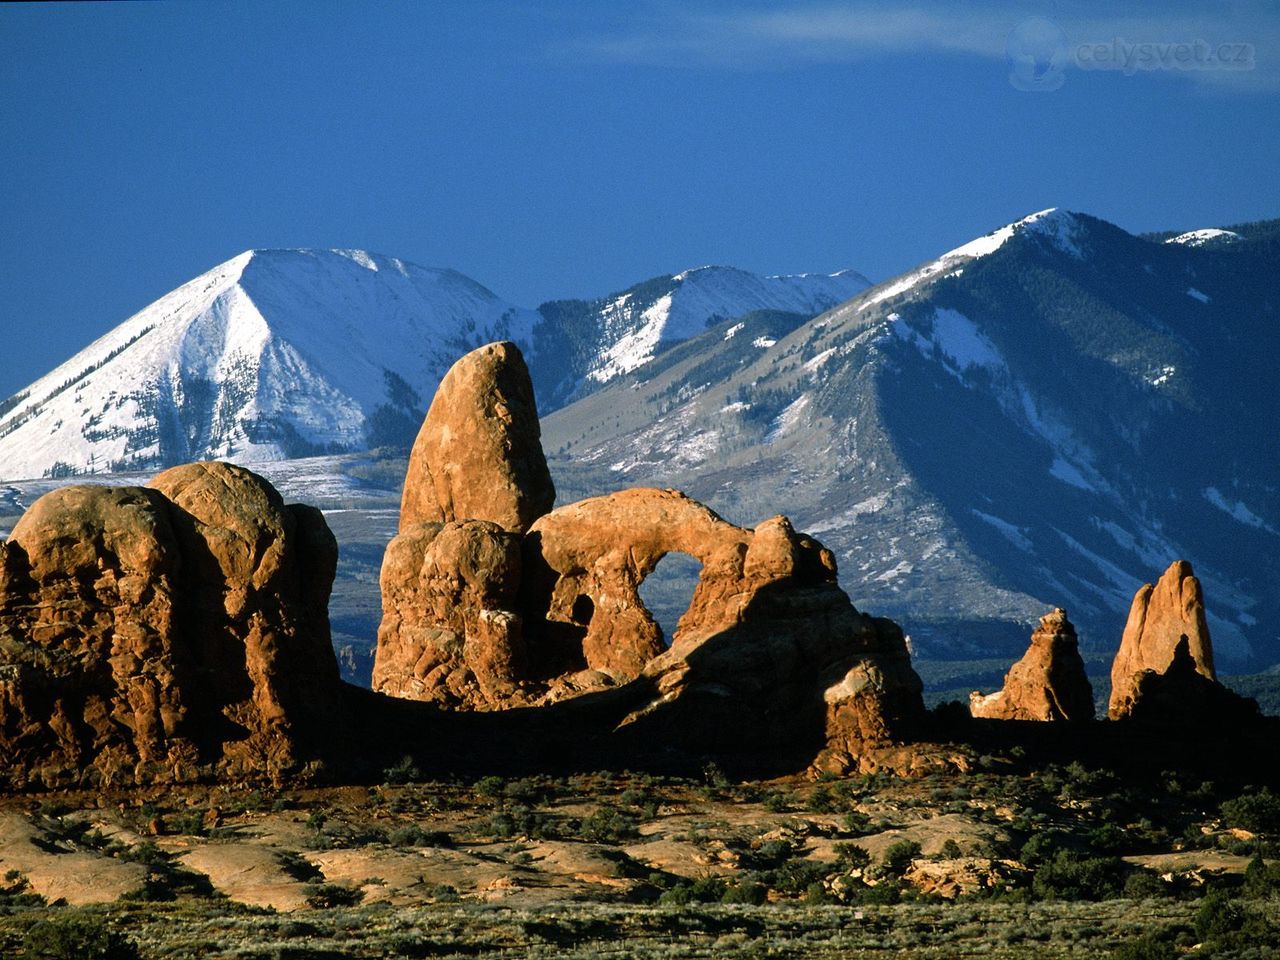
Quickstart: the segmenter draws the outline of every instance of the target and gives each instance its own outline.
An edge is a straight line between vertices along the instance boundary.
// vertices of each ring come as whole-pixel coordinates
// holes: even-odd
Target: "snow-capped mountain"
[[[868,290],[815,319],[764,313],[721,324],[545,419],[543,434],[559,484],[580,495],[633,484],[678,485],[736,522],[751,524],[780,509],[837,551],[843,585],[861,608],[899,618],[926,653],[1012,652],[1025,646],[1027,625],[1053,605],[1063,605],[1095,649],[1115,648],[1134,591],[1178,557],[1191,559],[1205,584],[1216,648],[1225,664],[1280,657],[1280,445],[1280,396],[1273,383],[1280,352],[1280,222],[1142,238],[1084,214],[1049,209],[1012,223]]]
[[[710,323],[768,305],[816,314],[869,285],[858,273],[767,278],[731,268],[705,267],[642,284],[620,295],[591,302],[562,300],[535,311],[512,305],[456,271],[424,268],[393,258],[352,250],[267,250],[243,252],[158,300],[25,389],[0,403],[0,477],[8,479],[137,469],[208,458],[253,462],[410,443],[439,380],[458,356],[492,339],[515,339],[527,353],[544,412],[571,394],[584,395],[624,370],[632,371],[671,344],[703,332]]]
[[[583,395],[650,362],[658,353],[674,344],[700,335],[711,325],[758,310],[779,310],[812,316],[846,300],[870,286],[870,280],[855,271],[846,270],[831,274],[806,274],[786,276],[761,276],[729,266],[703,266],[673,275],[654,278],[617,293],[590,301],[575,300],[551,301],[538,308],[545,321],[538,331],[539,363],[534,370],[540,401],[548,409],[561,405],[566,399]]]
[[[505,303],[477,283],[451,270],[428,269],[360,251],[267,250],[246,252],[218,266],[158,300],[13,397],[0,408],[0,463],[7,478],[121,470],[207,458],[228,458],[251,462],[376,445],[382,436],[416,430],[425,397],[429,399],[443,370],[464,350],[499,337],[528,342],[537,314]]]

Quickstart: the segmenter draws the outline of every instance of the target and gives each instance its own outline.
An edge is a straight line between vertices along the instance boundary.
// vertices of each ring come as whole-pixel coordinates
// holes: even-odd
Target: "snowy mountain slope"
[[[508,304],[454,271],[427,269],[359,251],[269,250],[245,252],[166,295],[4,403],[0,418],[0,473],[9,478],[91,471],[117,471],[205,458],[233,458],[246,463],[377,444],[380,432],[415,431],[424,405],[445,369],[463,350],[499,337],[528,341],[537,314]]]
[[[623,295],[592,302],[564,301],[538,312],[510,305],[463,275],[355,250],[265,250],[245,252],[161,298],[0,406],[0,477],[10,478],[128,470],[210,457],[255,462],[411,442],[439,379],[457,357],[485,341],[513,338],[526,350],[543,410],[553,409],[570,390],[587,393],[621,369],[633,370],[668,345],[701,332],[708,323],[768,305],[814,314],[868,285],[857,273],[765,278],[730,268],[700,268],[640,285]],[[566,366],[565,341],[572,341],[577,361]]]
[[[704,266],[670,276],[658,277],[617,293],[590,301],[574,300],[549,302],[538,308],[545,322],[537,331],[540,365],[535,372],[540,400],[547,408],[555,408],[571,397],[581,396],[647,363],[670,345],[702,334],[708,326],[758,310],[772,310],[815,315],[871,286],[865,277],[851,269],[828,275],[761,276],[731,267]]]
[[[1045,210],[950,252],[789,330],[759,331],[723,323],[671,355],[546,418],[543,439],[561,465],[580,462],[602,486],[680,485],[735,521],[750,524],[782,509],[838,552],[842,583],[861,607],[900,618],[923,649],[936,653],[1025,646],[1025,624],[1050,606],[1065,605],[1094,648],[1114,647],[1135,588],[1177,557],[1190,557],[1206,584],[1216,645],[1225,663],[1280,659],[1280,491],[1274,423],[1280,422],[1280,398],[1270,384],[1280,349],[1280,300],[1272,282],[1280,262],[1275,232],[1235,229],[1241,240],[1201,245],[1144,240],[1086,215]]]

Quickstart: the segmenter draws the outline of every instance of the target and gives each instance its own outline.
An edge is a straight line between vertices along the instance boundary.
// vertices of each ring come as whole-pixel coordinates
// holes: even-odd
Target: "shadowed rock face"
[[[985,696],[975,690],[970,699],[971,714],[979,718],[1041,721],[1090,720],[1094,717],[1093,695],[1078,648],[1076,632],[1063,609],[1056,609],[1041,619],[1032,635],[1029,650],[1008,672],[1001,690]]]
[[[531,380],[520,350],[512,343],[500,341],[475,350],[457,361],[442,380],[411,451],[402,498],[400,532],[422,522],[439,523],[470,519],[490,521],[505,529],[521,533],[554,505],[555,491],[540,442],[540,428]]]
[[[1210,681],[1216,681],[1211,643],[1200,582],[1194,575],[1190,563],[1180,560],[1174,562],[1154,585],[1146,584],[1137,591],[1111,672],[1112,688],[1108,709],[1110,719],[1120,719],[1131,714],[1137,697],[1139,682],[1146,671],[1163,675],[1172,665],[1181,640],[1185,637],[1187,653],[1197,672]]]
[[[615,734],[697,750],[812,743],[833,770],[849,766],[867,744],[886,742],[923,711],[921,688],[897,625],[860,614],[837,585],[834,555],[779,516],[750,529],[737,527],[675,490],[632,489],[547,511],[553,496],[541,451],[527,373],[514,345],[496,343],[463,357],[441,384],[410,460],[399,534],[389,545],[382,570],[383,614],[373,683],[379,692],[476,711],[546,704],[615,690],[621,714],[603,712]],[[702,562],[702,575],[669,649],[637,590],[669,552],[687,553]]]
[[[318,510],[284,505],[270,484],[246,470],[221,463],[201,463],[166,470],[146,488],[73,486],[51,492],[32,505],[0,549],[0,757],[13,785],[90,783],[117,784],[183,781],[214,774],[229,778],[287,775],[301,769],[322,737],[320,724],[339,720],[337,667],[330,644],[326,606],[336,564],[337,546]]]

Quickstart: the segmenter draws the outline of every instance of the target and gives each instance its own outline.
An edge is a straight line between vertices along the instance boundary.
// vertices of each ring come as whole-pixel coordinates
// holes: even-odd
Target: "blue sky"
[[[0,397],[8,395],[169,289],[249,247],[356,246],[466,273],[511,301],[532,306],[547,298],[599,295],[654,275],[714,261],[764,272],[860,270],[877,281],[1026,213],[1054,205],[1089,212],[1133,230],[1204,226],[1280,216],[1280,5],[1261,3],[698,3],[476,3],[176,3],[0,6],[0,352]]]

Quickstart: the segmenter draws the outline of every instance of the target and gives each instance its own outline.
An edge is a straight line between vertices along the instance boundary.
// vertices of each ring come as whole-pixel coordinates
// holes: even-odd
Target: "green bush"
[[[1137,870],[1126,878],[1123,888],[1123,894],[1125,898],[1138,900],[1160,898],[1169,895],[1169,886],[1155,874],[1147,870]]]
[[[1055,854],[1064,847],[1069,838],[1063,832],[1056,830],[1045,830],[1033,834],[1023,845],[1018,855],[1018,859],[1024,864],[1031,867],[1036,867],[1052,859]]]
[[[29,929],[23,940],[23,956],[32,960],[138,960],[139,954],[135,944],[98,920],[72,917],[40,921]]]
[[[448,833],[443,831],[428,831],[416,824],[410,824],[389,832],[387,838],[389,844],[396,847],[446,847],[451,845],[451,839]]]
[[[603,807],[598,808],[581,823],[579,830],[582,839],[597,843],[615,844],[635,839],[640,835],[636,819],[624,811],[614,807]]]
[[[871,819],[867,814],[855,810],[845,814],[842,825],[845,833],[856,836],[863,836],[871,832]]]
[[[890,845],[885,851],[882,862],[885,872],[891,876],[900,877],[909,869],[913,860],[920,856],[922,850],[918,842],[902,839]]]
[[[1110,899],[1121,895],[1125,879],[1126,867],[1122,860],[1112,857],[1090,857],[1061,848],[1037,869],[1033,877],[1032,890],[1039,899],[1092,900]]]
[[[726,887],[721,897],[721,902],[728,904],[746,904],[759,905],[765,903],[767,896],[767,890],[765,886],[756,882],[747,880],[738,882]]]
[[[901,902],[901,891],[897,883],[886,881],[872,886],[868,885],[858,891],[856,896],[852,898],[855,903],[870,905],[893,905]]]
[[[1251,898],[1265,898],[1280,890],[1280,862],[1266,863],[1260,853],[1256,854],[1247,867],[1242,891],[1244,896]]]
[[[313,908],[322,909],[353,906],[359,903],[364,897],[363,890],[339,884],[309,884],[304,889],[307,904]]]
[[[387,784],[400,785],[416,782],[424,777],[411,756],[404,756],[400,761],[384,770],[383,777],[383,782]]]
[[[664,891],[658,898],[658,904],[668,906],[682,906],[691,903],[693,899],[690,887],[682,883]]]
[[[871,859],[869,852],[861,846],[850,842],[836,842],[833,847],[838,862],[844,869],[864,869],[870,865]]]
[[[1204,897],[1196,914],[1194,925],[1196,934],[1202,942],[1223,937],[1241,928],[1244,924],[1246,917],[1244,909],[1238,901],[1230,897],[1225,890],[1213,889]]]
[[[1245,794],[1222,803],[1221,810],[1223,817],[1230,826],[1241,828],[1256,833],[1271,833],[1280,832],[1280,796],[1274,795],[1267,787],[1256,793]]]

